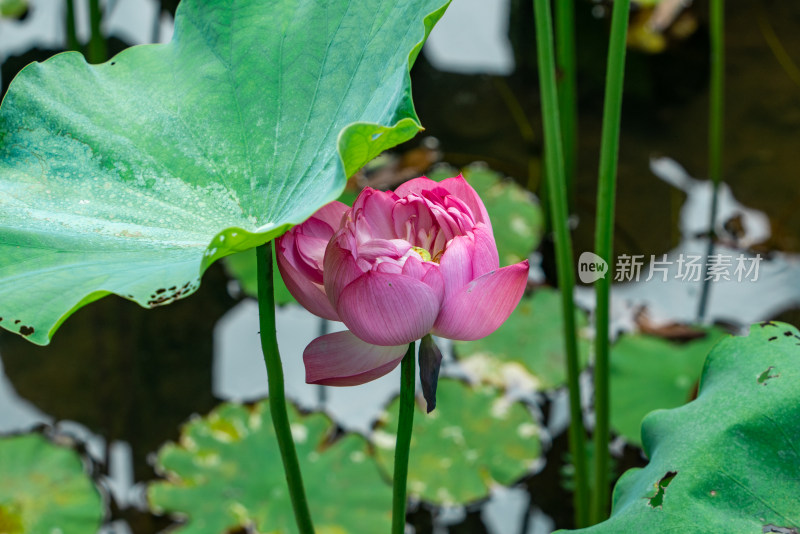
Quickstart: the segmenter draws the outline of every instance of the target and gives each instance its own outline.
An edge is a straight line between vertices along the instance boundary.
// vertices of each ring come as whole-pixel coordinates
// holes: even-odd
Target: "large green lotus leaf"
[[[86,472],[81,457],[71,448],[54,444],[40,434],[27,434],[0,438],[0,534],[32,534],[43,533],[84,534],[97,531],[105,514],[101,496]]]
[[[102,65],[88,65],[79,53],[65,53],[25,68],[13,81],[0,110],[0,326],[45,345],[59,324],[75,309],[112,292],[151,308],[193,293],[205,268],[220,257],[263,244],[341,194],[347,177],[381,151],[407,139],[421,129],[412,104],[408,71],[430,29],[445,10],[445,0],[363,1],[270,0],[212,1],[187,0],[179,4],[172,43],[129,48]]]
[[[501,174],[481,164],[473,164],[461,170],[463,175],[481,197],[491,219],[498,250],[501,266],[514,264],[526,259],[539,245],[544,229],[544,220],[541,208],[530,193],[513,181],[502,177]],[[439,167],[427,177],[439,181],[459,173],[452,167]]]
[[[614,431],[633,444],[641,445],[641,421],[652,410],[678,407],[689,401],[702,371],[704,361],[710,350],[726,333],[720,329],[711,327],[704,337],[682,343],[671,342],[654,336],[640,334],[623,336],[611,347],[610,366],[611,397],[610,401],[611,425]]]
[[[157,468],[168,480],[150,483],[148,497],[152,509],[158,513],[169,512],[186,518],[186,524],[175,531],[184,534],[220,534],[247,527],[264,534],[296,532],[295,522],[267,400],[251,406],[227,403],[221,405],[204,418],[190,421],[182,430],[179,444],[169,443],[158,453]],[[389,532],[391,519],[391,488],[384,482],[376,465],[367,456],[366,442],[360,435],[348,434],[329,445],[333,425],[323,414],[301,417],[292,407],[289,416],[312,515],[318,532],[329,534],[351,532]]]
[[[492,483],[508,485],[525,475],[540,455],[539,427],[525,407],[519,402],[511,402],[501,396],[492,387],[471,388],[459,381],[451,379],[441,379],[438,384],[436,409],[428,415],[418,403],[413,425],[408,476],[408,489],[410,493],[432,503],[441,504],[468,503],[487,497]],[[374,434],[377,460],[387,473],[392,473],[398,418],[399,398],[390,404]]]
[[[528,380],[534,388],[548,389],[561,386],[566,382],[565,351],[562,334],[563,328],[560,293],[554,289],[542,287],[529,296],[524,297],[506,322],[492,334],[479,340],[466,342],[458,341],[454,343],[456,352],[462,362],[466,366],[483,381],[503,388],[510,381]],[[591,342],[584,336],[580,334],[578,344],[581,368],[586,365]],[[585,328],[588,322],[584,312],[576,310],[576,325],[579,330]]]
[[[644,419],[642,432],[644,448],[651,462],[644,468],[630,470],[621,477],[614,491],[611,519],[593,527],[578,531],[586,534],[642,532],[727,533],[797,532],[800,527],[800,353],[800,333],[789,325],[770,322],[752,326],[748,337],[730,337],[718,343],[706,359],[698,399],[679,408],[655,411]]]

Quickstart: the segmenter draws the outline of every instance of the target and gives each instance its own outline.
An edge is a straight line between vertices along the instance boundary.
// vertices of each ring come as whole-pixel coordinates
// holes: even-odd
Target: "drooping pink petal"
[[[328,298],[322,285],[316,284],[310,279],[302,273],[293,267],[286,257],[282,254],[277,254],[277,261],[279,270],[287,288],[295,299],[305,308],[312,313],[318,316],[331,320],[340,321],[339,317]]]
[[[402,275],[395,275],[371,271],[358,278],[345,288],[338,300],[337,310],[341,319],[354,334],[366,342],[384,346],[406,344],[420,338],[429,332],[439,312],[439,300],[433,289],[421,281]]]
[[[395,346],[378,346],[364,342],[349,331],[343,331],[322,336],[312,341],[306,348],[303,355],[306,372],[306,383],[336,386],[350,386],[362,384],[383,376],[395,368],[401,361],[407,349],[407,344]]]
[[[450,241],[441,258],[439,269],[444,283],[445,299],[447,299],[475,278],[473,275],[472,260],[474,245],[470,236],[457,236]]]
[[[401,198],[411,193],[420,193],[423,191],[430,191],[440,187],[444,188],[453,195],[465,202],[471,209],[476,222],[482,222],[491,228],[491,223],[488,214],[482,201],[476,192],[464,179],[461,175],[455,177],[446,179],[438,183],[423,177],[407,181],[395,189],[395,194]]]
[[[454,294],[447,294],[440,313],[433,328],[433,334],[442,337],[459,340],[473,340],[482,338],[493,332],[509,317],[521,298],[527,282],[529,265],[528,260],[487,273],[466,285]]]
[[[363,274],[363,272],[358,266],[350,251],[344,248],[338,243],[338,239],[335,236],[329,243],[324,256],[324,278],[323,283],[325,291],[334,309],[338,308],[338,301],[342,291],[347,285]]]
[[[473,234],[474,238],[473,243],[474,247],[472,257],[472,262],[473,278],[477,278],[489,272],[499,268],[499,258],[496,243],[491,229],[483,223],[478,223],[473,230]]]

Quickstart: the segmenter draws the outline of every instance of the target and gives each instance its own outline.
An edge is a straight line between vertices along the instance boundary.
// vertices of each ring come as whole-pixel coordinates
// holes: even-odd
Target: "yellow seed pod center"
[[[432,259],[429,251],[423,248],[415,246],[411,248],[421,256],[423,261],[432,261]]]

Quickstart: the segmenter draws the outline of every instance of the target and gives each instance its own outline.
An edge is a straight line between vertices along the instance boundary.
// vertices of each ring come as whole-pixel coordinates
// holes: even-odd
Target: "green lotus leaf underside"
[[[228,403],[221,405],[205,417],[189,421],[182,430],[180,442],[167,444],[159,451],[156,469],[168,479],[149,484],[148,497],[151,508],[158,513],[170,512],[183,523],[174,533],[197,534],[232,532],[245,529],[267,534],[296,532],[294,516],[267,401],[262,401],[252,406]],[[318,533],[389,532],[391,520],[391,487],[383,480],[377,467],[367,454],[367,442],[360,435],[348,434],[329,444],[333,426],[331,421],[319,413],[303,417],[291,408],[290,422],[312,515]]]
[[[419,402],[414,416],[408,477],[408,489],[410,493],[429,502],[442,505],[465,504],[486,498],[492,485],[510,485],[528,473],[541,454],[540,428],[522,403],[510,401],[496,390],[485,386],[474,388],[454,379],[441,379],[438,384],[436,409],[427,415]],[[398,420],[399,399],[390,404],[373,436],[377,460],[387,474],[392,472]]]
[[[34,433],[0,438],[0,532],[8,534],[44,533],[81,534],[96,532],[102,522],[105,513],[102,499],[92,480],[87,474],[81,456],[71,448],[54,444],[42,435]]]
[[[697,400],[678,408],[653,412],[644,419],[642,431],[644,449],[651,462],[644,468],[628,470],[620,479],[614,491],[612,515],[608,521],[578,532],[589,534],[632,532],[677,532],[686,533],[735,532],[797,532],[800,527],[800,342],[800,332],[794,327],[780,323],[768,322],[752,326],[747,337],[728,337],[717,344],[706,360]]]
[[[0,113],[0,326],[45,345],[62,321],[77,308],[113,292],[148,308],[169,303],[196,291],[203,271],[218,258],[264,244],[341,194],[347,177],[382,151],[414,136],[421,128],[411,100],[409,69],[429,32],[445,10],[446,0],[359,1],[269,0],[185,0],[179,6],[171,43],[131,47],[104,64],[88,65],[79,53],[64,53],[26,67],[11,84]]]

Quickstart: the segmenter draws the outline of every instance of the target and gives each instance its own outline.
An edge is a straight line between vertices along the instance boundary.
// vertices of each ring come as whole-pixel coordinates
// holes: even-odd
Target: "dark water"
[[[176,439],[179,425],[193,413],[206,413],[218,402],[210,393],[214,324],[238,302],[227,291],[228,276],[216,265],[205,275],[201,289],[187,300],[150,312],[115,297],[108,297],[77,312],[61,328],[49,347],[38,348],[9,333],[0,332],[0,350],[7,375],[20,395],[54,418],[74,420],[110,440],[125,440],[132,445],[136,480],[155,478],[146,456],[166,440]],[[766,249],[800,253],[800,190],[797,186],[800,137],[800,80],[780,51],[800,65],[800,3],[765,1],[727,3],[727,58],[724,177],[740,202],[769,213],[774,234]],[[678,243],[677,213],[684,196],[653,176],[647,166],[651,154],[667,154],[682,163],[694,176],[703,177],[707,171],[708,57],[706,18],[707,3],[697,1],[690,12],[698,21],[698,30],[657,56],[629,51],[622,130],[618,188],[616,242],[617,253],[656,254]],[[508,78],[448,74],[436,71],[421,58],[412,73],[417,109],[428,135],[439,139],[444,160],[457,166],[480,160],[523,183],[539,177],[542,148],[537,82],[531,58],[534,39],[528,3],[519,2],[512,14],[511,27],[519,69]],[[592,249],[595,190],[602,107],[602,89],[608,21],[592,17],[589,3],[577,2],[580,100],[579,168],[573,210],[580,221],[574,232],[575,250]],[[520,484],[531,494],[533,504],[552,516],[559,528],[571,526],[570,497],[560,484],[565,442],[564,435],[556,436],[543,471]],[[134,510],[114,510],[114,516],[127,518],[136,533],[156,532],[169,522]],[[486,533],[479,506],[469,507],[465,520],[448,528],[451,533]],[[410,515],[419,532],[430,532],[436,510],[424,505]],[[642,463],[637,451],[628,449],[618,461],[618,470]],[[533,137],[515,121],[509,101],[520,105]],[[798,324],[798,312],[789,310],[780,317]],[[416,139],[398,150],[405,151],[420,144]],[[6,83],[12,78],[4,69]]]

